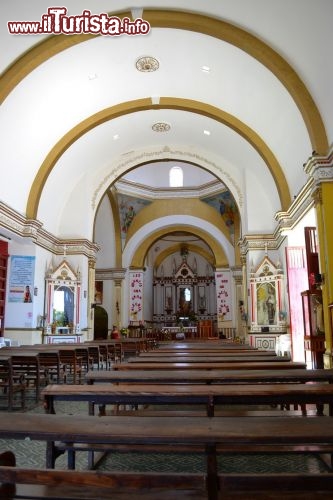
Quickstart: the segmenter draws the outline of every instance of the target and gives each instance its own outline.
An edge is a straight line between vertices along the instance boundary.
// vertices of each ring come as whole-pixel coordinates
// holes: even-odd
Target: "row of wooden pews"
[[[296,498],[308,498],[309,489],[304,487],[309,481],[316,485],[311,491],[316,493],[321,484],[321,498],[328,498],[327,493],[333,491],[333,478],[330,461],[327,474],[310,475],[241,475],[221,475],[218,470],[217,457],[232,453],[316,453],[331,457],[333,453],[333,370],[307,370],[304,364],[234,343],[213,341],[204,343],[165,343],[154,349],[146,345],[137,352],[98,370],[96,364],[87,371],[82,384],[48,384],[41,392],[46,414],[0,414],[0,437],[19,439],[27,438],[47,441],[46,470],[38,476],[41,484],[50,486],[60,471],[54,470],[59,454],[67,452],[69,470],[60,472],[63,486],[81,484],[91,488],[105,488],[104,492],[95,489],[95,498],[128,498],[128,490],[138,498],[206,498],[213,500],[225,498],[275,498],[277,484],[286,481]],[[206,471],[202,475],[177,473],[135,474],[131,472],[119,474],[102,474],[98,485],[99,471],[82,472],[74,471],[76,451],[87,451],[88,467],[93,467],[96,452],[109,452],[116,449],[128,452],[134,450],[159,453],[169,450],[182,453],[186,451],[203,453],[206,460]],[[56,412],[57,401],[83,401],[87,403],[87,415],[66,416]],[[34,483],[31,472],[0,467],[0,480],[5,479],[12,485],[24,481]],[[268,411],[233,411],[239,404],[250,410],[260,404],[269,407]],[[315,412],[306,411],[309,404],[314,405]],[[113,405],[111,413],[107,411],[108,405]],[[271,410],[270,405],[284,410]],[[288,498],[288,491],[283,491],[283,497]],[[127,409],[119,411],[119,405],[123,405]],[[325,404],[328,409],[328,416],[323,410]],[[186,404],[190,410],[179,409]],[[56,498],[63,498],[64,490]],[[247,496],[249,491],[253,492],[253,497]],[[94,414],[97,406],[100,413]]]
[[[205,474],[188,473],[184,474],[135,473],[86,471],[85,473],[74,471],[67,471],[24,469],[15,467],[15,455],[11,452],[0,453],[0,497],[6,500],[23,500],[55,498],[59,500],[74,500],[83,498],[83,489],[85,500],[124,500],[134,496],[141,500],[163,500],[180,499],[202,500],[207,499],[207,478]],[[331,499],[333,486],[333,474],[291,474],[286,472],[282,474],[218,474],[217,479],[218,499],[233,499],[280,500],[281,496],[287,500],[305,500],[317,498],[321,500]]]
[[[124,339],[117,341],[113,340],[103,341],[96,341],[73,344],[65,343],[25,345],[0,348],[0,409],[7,409],[11,412],[18,404],[21,409],[25,409],[27,392],[34,391],[35,402],[40,402],[40,390],[50,383],[61,384],[80,384],[85,382],[84,377],[89,370],[111,370],[115,364],[119,364],[130,355],[138,355],[148,348],[148,342],[140,339]]]
[[[27,415],[17,414],[7,415],[1,421],[0,436],[10,438],[25,438],[47,441],[48,456],[54,454],[54,445],[60,438],[67,446],[69,455],[80,449],[86,449],[88,445],[110,451],[121,448],[128,451],[135,449],[142,451],[152,449],[155,453],[161,449],[174,451],[182,447],[182,454],[185,446],[188,451],[204,453],[206,461],[206,471],[203,475],[205,498],[216,500],[229,497],[227,478],[221,479],[217,465],[217,456],[232,453],[309,453],[333,453],[333,421],[329,416],[323,426],[323,417],[304,418],[266,417],[216,417],[212,418],[200,417],[151,417],[143,419],[132,416],[121,417],[117,416],[107,417],[80,416],[33,414]],[[165,474],[159,471],[149,487],[161,492],[172,491],[176,498],[184,498],[175,492],[180,485],[185,486],[185,480],[190,490],[189,476],[182,473]],[[49,486],[52,476],[34,471],[11,470],[0,467],[0,480],[14,484],[20,476],[25,483],[49,481]],[[153,498],[146,495],[148,483],[143,487],[145,473],[139,476],[136,483],[130,483],[132,474],[122,473],[121,477],[125,492],[129,483],[136,498]],[[318,488],[321,483],[324,491],[332,491],[332,472],[310,476]],[[299,481],[301,476],[294,483],[290,480],[289,486],[295,495],[298,488],[303,494],[294,498],[305,498],[304,485]],[[54,478],[59,480],[63,486],[66,481],[66,472],[54,471]],[[103,485],[103,473],[96,471],[88,476]],[[75,474],[78,483],[85,484],[86,471]],[[268,491],[274,491],[278,482],[275,477],[274,487],[266,481],[265,486]],[[264,477],[258,474],[257,483],[264,482]],[[113,498],[111,482],[108,494]],[[284,479],[283,473],[280,477],[281,484]],[[237,483],[232,486],[237,491]],[[255,489],[255,481],[251,487]]]

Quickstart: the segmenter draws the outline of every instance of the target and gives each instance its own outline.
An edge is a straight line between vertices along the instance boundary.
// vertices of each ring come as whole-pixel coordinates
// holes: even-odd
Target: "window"
[[[191,298],[191,292],[189,288],[185,288],[185,292],[184,293],[185,297],[185,301],[188,302],[190,302]]]
[[[183,171],[181,167],[177,166],[170,168],[169,175],[169,186],[172,187],[183,187]]]

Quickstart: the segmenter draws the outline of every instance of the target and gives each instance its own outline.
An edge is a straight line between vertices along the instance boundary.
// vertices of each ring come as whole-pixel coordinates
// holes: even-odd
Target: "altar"
[[[187,327],[164,327],[163,332],[166,337],[170,337],[171,340],[176,340],[193,339],[197,338],[198,334],[196,326],[191,326]]]
[[[277,340],[283,332],[272,333],[268,332],[266,333],[249,333],[248,337],[249,339],[249,345],[254,348],[261,350],[276,351]]]
[[[82,342],[83,334],[81,333],[65,333],[51,334],[43,333],[42,338],[42,343],[45,344],[49,344],[70,343],[80,343]]]

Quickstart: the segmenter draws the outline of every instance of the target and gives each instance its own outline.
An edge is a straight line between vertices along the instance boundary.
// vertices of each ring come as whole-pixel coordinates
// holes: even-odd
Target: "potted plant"
[[[123,327],[120,329],[120,333],[123,338],[127,338],[128,334],[129,333],[128,328]]]

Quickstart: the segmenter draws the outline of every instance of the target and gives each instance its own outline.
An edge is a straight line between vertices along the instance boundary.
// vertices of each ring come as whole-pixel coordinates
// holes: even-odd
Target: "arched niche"
[[[276,267],[269,258],[265,257],[257,269],[251,273],[250,282],[251,308],[251,332],[283,332],[286,327],[286,314],[283,306],[284,300],[283,294],[284,284],[284,276],[278,264]]]
[[[61,340],[67,341],[66,335],[70,337],[69,341],[78,340],[73,337],[80,334],[80,292],[81,288],[80,273],[75,273],[71,268],[65,258],[55,269],[49,269],[45,279],[46,286],[44,315],[45,317],[45,336],[61,336]],[[55,341],[53,337],[52,342]]]
[[[285,299],[283,294],[284,286],[284,276],[280,264],[274,265],[269,258],[266,256],[256,270],[251,270],[250,281],[250,298],[251,324],[249,332],[249,342],[251,346],[263,350],[276,350],[277,339],[283,334],[287,333],[286,312],[284,307]]]

